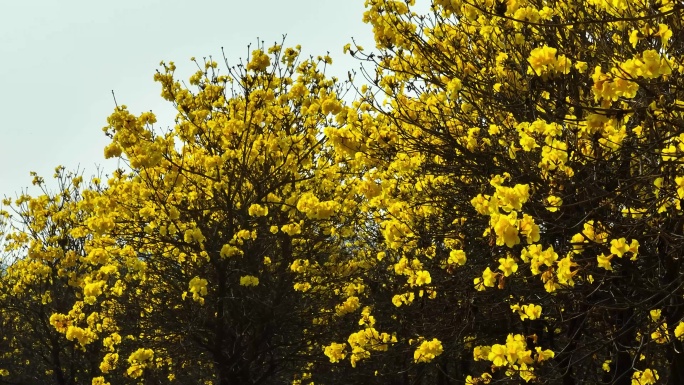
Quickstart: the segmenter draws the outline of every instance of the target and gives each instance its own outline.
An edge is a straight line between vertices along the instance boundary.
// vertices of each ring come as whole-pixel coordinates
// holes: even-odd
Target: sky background
[[[37,171],[51,185],[55,166],[62,165],[68,170],[80,169],[86,177],[96,174],[99,166],[106,174],[116,167],[116,161],[104,161],[103,148],[108,142],[102,130],[115,106],[112,96],[113,89],[118,103],[127,105],[134,114],[152,110],[163,127],[171,124],[175,115],[172,105],[160,98],[160,89],[152,78],[161,61],[174,61],[178,67],[178,79],[187,79],[196,69],[188,59],[212,56],[220,60],[222,46],[231,64],[248,55],[248,43],[254,48],[258,38],[268,46],[281,41],[283,33],[288,35],[284,46],[301,44],[303,54],[317,56],[329,52],[335,63],[327,73],[345,79],[348,70],[359,68],[359,62],[342,54],[342,47],[353,39],[366,48],[374,47],[371,27],[362,23],[363,0],[244,0],[240,1],[124,0],[107,1],[79,0],[2,0],[0,9],[0,196],[14,197],[22,191],[37,192],[31,185],[30,171]]]

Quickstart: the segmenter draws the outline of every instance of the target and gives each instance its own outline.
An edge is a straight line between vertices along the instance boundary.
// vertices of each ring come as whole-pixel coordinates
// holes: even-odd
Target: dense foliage
[[[324,75],[331,57],[300,58],[300,48],[258,47],[241,66],[202,61],[187,85],[174,77],[175,64],[164,62],[155,79],[178,112],[174,127],[158,130],[153,113],[135,115],[118,105],[104,130],[111,141],[103,153],[127,166],[90,181],[58,167],[56,193],[37,175],[33,181],[45,194],[5,200],[5,262],[0,279],[0,383],[94,384],[465,384],[514,383],[564,384],[679,384],[684,382],[684,220],[684,4],[671,0],[436,0],[421,14],[412,0],[367,0],[364,21],[372,26],[377,47],[371,52],[351,43],[343,50],[363,63],[361,76],[344,81]]]

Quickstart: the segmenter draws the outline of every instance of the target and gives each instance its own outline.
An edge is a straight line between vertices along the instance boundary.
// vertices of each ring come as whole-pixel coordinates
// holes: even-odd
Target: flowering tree
[[[83,283],[79,277],[86,267],[80,262],[85,254],[85,239],[74,237],[70,234],[89,213],[86,208],[78,206],[84,192],[96,188],[87,184],[80,175],[66,171],[63,167],[56,167],[55,174],[58,190],[52,194],[41,177],[34,175],[33,183],[42,190],[42,194],[32,197],[24,193],[14,200],[6,199],[4,203],[10,210],[1,212],[5,223],[4,255],[7,265],[3,267],[0,277],[0,321],[2,328],[0,383],[9,378],[9,383],[19,383],[90,384],[92,369],[97,367],[105,354],[97,347],[78,344],[85,336],[76,328],[66,335],[50,324],[51,316],[56,313],[67,313],[80,294]],[[85,322],[94,324],[97,318],[90,318]]]
[[[103,248],[118,248],[120,255],[131,249],[136,252],[119,262],[130,270],[132,282],[125,291],[134,296],[143,291],[146,302],[139,304],[141,319],[136,327],[141,331],[140,348],[150,350],[143,360],[131,358],[125,374],[136,379],[155,366],[166,367],[169,379],[181,378],[184,366],[199,365],[207,370],[202,378],[224,384],[292,380],[293,368],[304,366],[303,360],[312,353],[307,345],[308,317],[301,316],[319,310],[306,301],[298,301],[290,266],[336,252],[336,243],[331,240],[330,226],[325,225],[344,200],[330,200],[343,193],[330,158],[323,150],[322,128],[335,123],[335,117],[343,108],[337,96],[344,90],[318,68],[331,62],[328,57],[299,61],[299,49],[275,47],[255,50],[245,66],[230,67],[226,74],[220,74],[217,63],[209,60],[189,81],[197,90],[195,94],[173,79],[174,66],[171,62],[157,76],[164,97],[173,102],[179,112],[175,128],[159,135],[151,128],[155,118],[147,113],[136,118],[120,107],[110,118],[107,131],[113,139],[105,154],[125,157],[133,171],[110,181],[106,201],[117,208],[92,219],[93,230],[103,228]],[[106,243],[109,234],[115,234],[119,246]],[[191,348],[182,352],[171,350],[174,343]],[[195,372],[182,382],[198,380]]]
[[[364,19],[373,26],[379,52],[365,55],[360,47],[346,47],[355,55],[374,64],[366,79],[373,84],[360,89],[362,100],[372,107],[364,124],[348,124],[336,134],[359,139],[336,145],[340,154],[353,153],[347,164],[351,171],[378,187],[366,201],[385,237],[382,270],[391,272],[383,280],[394,284],[393,305],[378,321],[397,333],[396,349],[413,350],[416,365],[384,366],[389,377],[395,369],[416,381],[484,383],[514,379],[552,383],[630,383],[681,382],[682,292],[680,251],[682,247],[681,199],[684,195],[680,163],[684,97],[680,72],[683,58],[682,5],[674,2],[606,1],[575,2],[495,1],[434,1],[428,14],[415,13],[413,2],[370,0]],[[356,358],[351,337],[347,346],[330,345],[330,359]]]

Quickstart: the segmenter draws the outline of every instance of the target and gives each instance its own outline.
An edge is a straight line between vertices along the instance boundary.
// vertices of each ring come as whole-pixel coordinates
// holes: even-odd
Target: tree
[[[434,1],[428,14],[417,14],[408,2],[372,0],[363,18],[373,26],[379,52],[367,55],[358,47],[349,47],[355,55],[373,63],[368,79],[372,86],[360,90],[364,101],[374,108],[367,119],[372,125],[349,125],[341,130],[361,139],[352,146],[338,144],[339,152],[361,152],[362,162],[348,163],[354,171],[379,185],[381,199],[368,199],[384,235],[389,274],[383,281],[402,283],[395,290],[395,309],[385,317],[408,326],[399,330],[397,349],[414,347],[416,363],[435,360],[403,382],[425,381],[442,383],[504,381],[514,378],[549,383],[626,383],[681,382],[682,290],[680,254],[682,230],[680,207],[682,174],[680,163],[682,123],[682,4],[671,2],[502,2]]]
[[[4,372],[0,382],[14,384],[49,382],[62,385],[73,384],[89,384],[104,354],[95,346],[86,346],[79,343],[84,336],[72,333],[65,335],[51,325],[51,316],[55,313],[67,313],[80,294],[82,283],[78,278],[84,269],[82,262],[85,240],[71,236],[71,231],[79,227],[81,221],[89,214],[77,206],[88,186],[77,173],[68,172],[62,167],[56,167],[55,174],[58,190],[54,193],[49,191],[42,177],[34,174],[33,183],[42,190],[42,194],[34,197],[23,194],[13,201],[7,198],[4,202],[12,212],[2,211],[7,223],[7,230],[4,245],[8,267],[4,267],[0,279],[0,323],[2,327],[2,367]]]
[[[321,306],[298,296],[291,265],[314,265],[317,258],[335,253],[340,248],[331,231],[344,226],[344,215],[334,213],[345,203],[335,194],[343,192],[331,158],[323,147],[322,128],[335,125],[335,116],[344,111],[339,96],[344,90],[335,79],[327,79],[320,68],[331,62],[329,57],[299,61],[299,48],[282,49],[279,44],[266,51],[255,49],[247,64],[231,67],[222,75],[216,62],[209,60],[190,79],[193,92],[174,79],[174,63],[165,64],[155,79],[162,84],[162,95],[179,110],[175,127],[163,133],[154,129],[155,118],[150,112],[134,117],[121,105],[110,117],[105,131],[112,140],[104,155],[121,157],[132,171],[115,173],[102,194],[90,196],[81,203],[93,208],[93,215],[86,220],[87,259],[93,267],[81,277],[85,283],[83,300],[74,304],[87,318],[92,305],[104,306],[112,310],[111,323],[123,339],[121,352],[116,345],[111,348],[121,362],[128,354],[127,365],[115,360],[104,372],[113,378],[122,375],[147,382],[178,381],[182,383],[212,381],[218,384],[253,384],[290,382],[313,356],[323,356],[308,347],[309,335],[316,332],[308,317]],[[117,272],[116,285],[101,281],[99,273],[104,267]],[[111,338],[102,333],[97,339]],[[333,216],[340,220],[331,225]]]

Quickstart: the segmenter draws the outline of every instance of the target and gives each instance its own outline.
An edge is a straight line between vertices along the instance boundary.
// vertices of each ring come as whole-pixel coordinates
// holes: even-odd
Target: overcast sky
[[[363,0],[221,0],[190,1],[174,0],[119,0],[109,1],[77,0],[0,0],[0,196],[14,196],[31,185],[30,171],[35,171],[50,180],[56,165],[63,165],[70,171],[80,167],[86,177],[95,174],[98,163],[106,173],[116,166],[116,162],[104,161],[103,152],[107,139],[101,130],[114,107],[111,91],[115,91],[118,103],[127,105],[133,113],[152,110],[162,122],[172,122],[175,114],[169,104],[161,99],[159,86],[151,79],[161,60],[177,62],[179,77],[186,79],[194,70],[189,57],[221,56],[223,46],[230,61],[236,62],[248,53],[247,45],[261,39],[269,45],[287,34],[286,47],[301,44],[305,54],[320,55],[329,51],[334,60],[330,74],[345,78],[348,69],[357,68],[360,63],[342,54],[342,47],[353,38],[369,49],[374,45],[370,26],[362,24]]]

